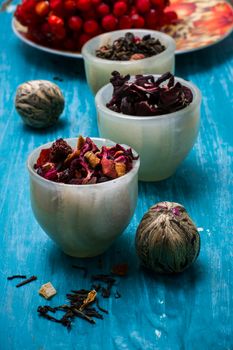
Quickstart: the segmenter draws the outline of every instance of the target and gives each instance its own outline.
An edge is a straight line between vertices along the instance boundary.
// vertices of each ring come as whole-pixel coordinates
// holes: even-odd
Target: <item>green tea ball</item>
[[[30,126],[36,128],[45,128],[50,126],[56,123],[64,108],[64,98],[62,93],[59,87],[55,84],[49,81],[43,80],[35,80],[26,82],[20,85],[17,89],[15,101],[15,105],[16,109],[22,118],[25,123]]]
[[[143,217],[138,227],[136,235],[136,250],[142,265],[152,270],[157,273],[176,273],[181,272],[190,266],[195,261],[199,254],[200,248],[200,237],[197,228],[182,205],[172,202],[160,202],[150,208],[148,212]]]

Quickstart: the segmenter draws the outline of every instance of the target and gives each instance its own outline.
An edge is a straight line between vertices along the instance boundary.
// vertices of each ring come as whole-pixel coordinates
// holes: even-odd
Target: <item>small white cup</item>
[[[98,255],[104,252],[124,230],[129,223],[136,207],[138,192],[138,171],[140,162],[139,159],[133,161],[133,167],[128,173],[121,177],[103,183],[84,185],[74,185],[52,182],[38,175],[33,167],[42,149],[51,147],[52,141],[34,150],[30,155],[27,163],[30,176],[30,189],[32,209],[36,219],[42,228],[53,241],[57,243],[66,254],[76,257],[90,257]],[[115,144],[107,139],[91,138],[100,148],[102,145],[111,146]],[[75,147],[77,140],[76,138],[66,139],[70,146]],[[123,145],[124,147],[129,148],[128,146]]]
[[[95,98],[98,117],[98,126],[101,137],[105,137],[119,143],[125,143],[131,146],[140,156],[139,180],[146,181],[159,181],[170,177],[192,148],[198,135],[200,114],[201,97],[201,93],[197,87],[193,84],[180,78],[174,80],[191,89],[193,96],[193,100],[191,104],[183,109],[169,114],[154,116],[139,116],[127,115],[115,112],[105,106],[111,100],[113,89],[111,83],[100,89]],[[159,76],[154,75],[156,80]]]
[[[119,30],[102,34],[91,39],[83,46],[82,53],[84,60],[86,76],[88,84],[91,89],[95,93],[102,87],[109,82],[109,80],[113,71],[117,70],[123,75],[129,74],[133,75],[150,73],[151,74],[162,74],[168,72],[174,73],[175,55],[175,42],[173,38],[161,32],[151,30],[135,29],[133,30]],[[115,61],[96,57],[96,50],[105,45],[110,44],[115,40],[123,36],[129,31],[136,36],[141,38],[146,35],[150,34],[154,39],[159,39],[166,48],[166,50],[158,54],[151,57],[138,60],[126,61]]]

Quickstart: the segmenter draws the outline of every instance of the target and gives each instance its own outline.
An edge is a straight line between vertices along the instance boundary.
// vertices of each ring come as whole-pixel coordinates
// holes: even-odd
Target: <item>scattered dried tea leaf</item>
[[[31,277],[27,279],[16,285],[17,289],[18,288],[32,282],[33,281],[37,280],[37,277],[35,276],[31,276]]]
[[[48,283],[42,285],[40,289],[39,290],[39,294],[45,298],[45,299],[49,299],[55,295],[56,295],[57,291],[56,290],[51,283],[52,282],[48,282]]]
[[[26,275],[15,275],[7,277],[7,280],[11,280],[19,278],[22,279],[26,279]]]

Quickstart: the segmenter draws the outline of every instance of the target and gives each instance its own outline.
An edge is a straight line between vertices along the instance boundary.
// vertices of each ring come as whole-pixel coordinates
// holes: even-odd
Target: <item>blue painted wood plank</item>
[[[200,134],[195,147],[173,177],[160,183],[140,183],[138,206],[131,223],[125,232],[103,256],[104,268],[98,269],[98,258],[82,260],[67,257],[49,240],[35,220],[30,207],[28,177],[25,164],[28,154],[39,145],[59,137],[74,137],[80,134],[98,137],[94,100],[86,84],[82,61],[55,57],[26,47],[16,39],[10,29],[11,13],[2,13],[0,17],[1,28],[0,39],[0,218],[1,227],[0,258],[0,348],[4,350],[25,349],[51,350],[56,349],[94,349],[201,350],[233,350],[232,254],[233,250],[232,219],[233,166],[232,161],[233,143],[232,139],[233,71],[233,36],[213,47],[177,58],[176,74],[192,81],[198,85],[203,94],[202,114]],[[201,254],[196,264],[185,273],[176,277],[162,276],[153,276],[141,269],[134,248],[134,237],[137,226],[144,213],[152,204],[163,200],[176,201],[183,204],[199,227],[203,229],[200,233],[202,241]],[[109,271],[112,265],[124,261],[129,262],[129,275],[118,282],[117,288],[123,296],[119,299],[101,300],[102,305],[111,313],[92,326],[77,318],[70,333],[60,325],[38,318],[36,310],[38,305],[47,303],[36,293],[41,284],[51,281],[59,293],[48,303],[52,306],[64,303],[66,292],[72,289],[89,288],[90,282],[77,270],[70,268],[73,263],[86,264],[90,274]],[[64,93],[66,104],[63,116],[55,128],[39,131],[32,130],[24,126],[16,112],[13,104],[16,87],[25,80],[40,79],[53,80],[56,75],[64,80],[58,83]],[[6,277],[15,273],[37,275],[39,280],[17,290],[14,281],[7,281]]]

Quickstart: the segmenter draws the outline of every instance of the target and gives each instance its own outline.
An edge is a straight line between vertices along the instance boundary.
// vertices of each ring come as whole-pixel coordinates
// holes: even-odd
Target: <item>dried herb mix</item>
[[[174,76],[168,72],[164,74],[156,80],[153,75],[149,75],[145,76],[141,75],[136,75],[134,80],[130,82],[130,75],[121,76],[119,72],[114,71],[110,80],[113,86],[113,94],[111,100],[106,105],[107,107],[115,112],[122,113],[127,115],[144,116],[156,116],[171,113],[182,109],[188,106],[193,101],[193,95],[190,89],[179,82],[175,82]]]
[[[86,184],[94,184],[108,181],[124,175],[132,169],[134,160],[138,158],[133,155],[131,148],[127,149],[118,144],[110,147],[103,146],[100,150],[89,137],[85,138],[79,136],[77,144],[77,148],[73,149],[68,145],[66,141],[60,138],[54,142],[50,148],[41,150],[40,154],[34,167],[37,173],[38,174],[48,180],[61,183],[81,185]]]
[[[150,34],[146,35],[141,38],[137,37],[132,33],[129,32],[124,35],[126,36],[116,39],[112,44],[105,45],[96,50],[96,56],[103,59],[122,61],[143,59],[149,57],[154,56],[164,51],[167,48],[157,39],[153,38]]]

